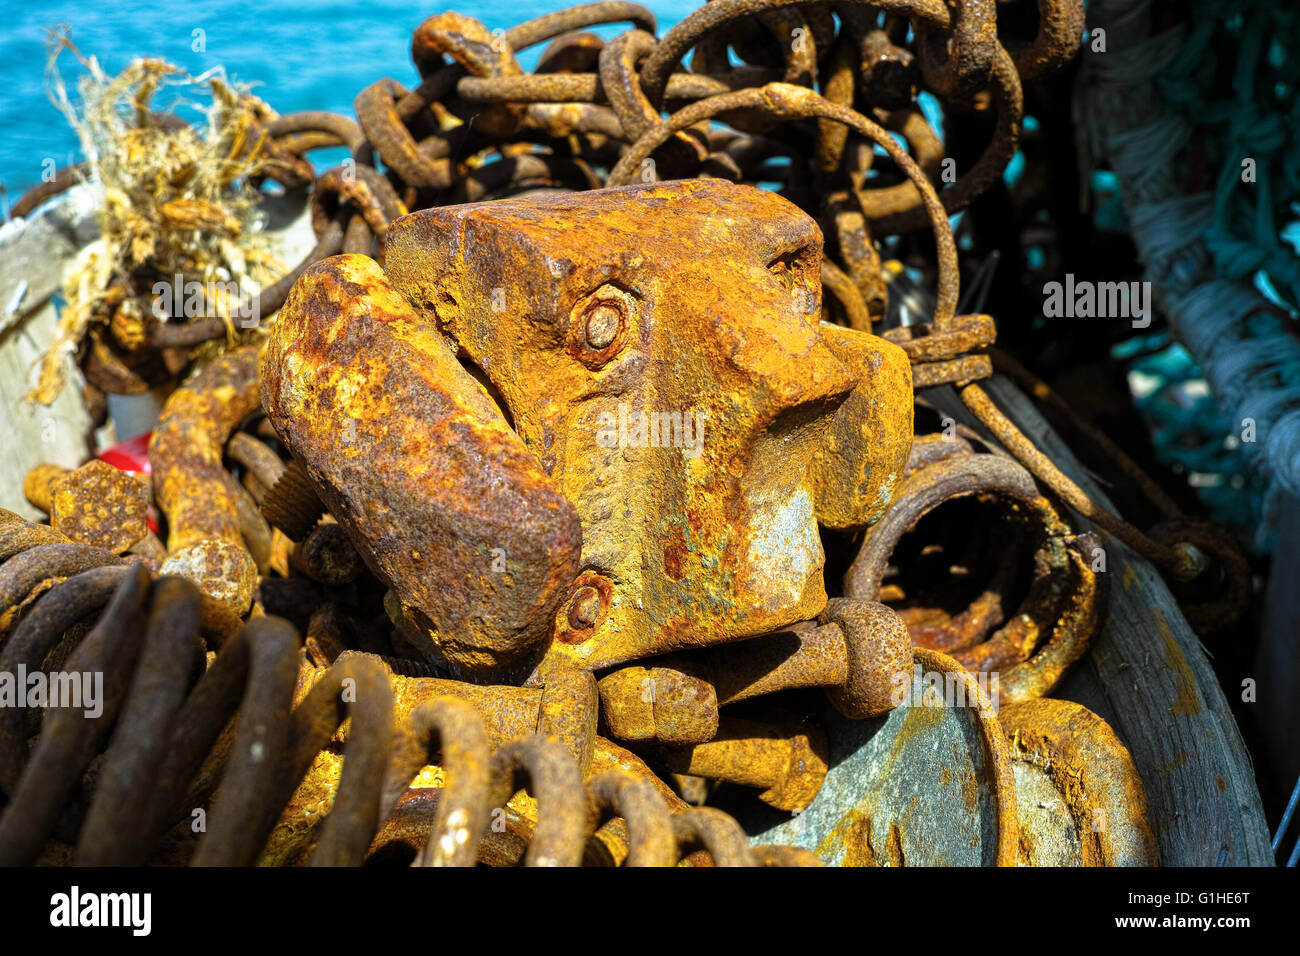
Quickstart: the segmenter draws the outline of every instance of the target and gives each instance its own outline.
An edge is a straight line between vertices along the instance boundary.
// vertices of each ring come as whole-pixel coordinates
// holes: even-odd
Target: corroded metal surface
[[[718,707],[790,689],[823,687],[837,711],[853,719],[881,715],[894,707],[893,690],[901,676],[910,673],[912,654],[906,627],[891,609],[873,602],[832,599],[822,613],[819,627],[812,621],[733,645],[651,658],[638,665],[616,669],[599,681],[603,716],[615,737],[629,741],[656,740],[665,743],[703,743],[713,739],[719,728]]]
[[[45,722],[0,719],[0,860],[225,864],[755,865],[1152,862],[1141,783],[1109,727],[1080,707],[1042,698],[1086,649],[1102,602],[1095,535],[1081,535],[1035,477],[1082,514],[1096,513],[972,383],[992,374],[993,318],[959,312],[958,248],[947,218],[999,181],[1020,135],[1021,79],[1061,66],[1078,42],[1081,4],[1044,1],[1033,41],[1004,48],[993,1],[851,4],[835,12],[804,0],[715,0],[657,39],[653,15],[634,3],[590,3],[498,33],[453,11],[423,20],[411,42],[418,86],[379,80],[356,97],[357,122],[322,112],[260,117],[255,126],[278,182],[312,186],[313,250],[262,297],[266,344],[229,350],[172,393],[149,447],[166,551],[143,530],[149,494],[104,464],[32,472],[27,498],[52,514],[49,528],[0,515],[0,663],[36,667],[53,660],[100,665],[111,680],[105,729],[62,711]],[[132,323],[120,308],[90,334],[86,373],[107,389],[139,392],[186,369],[191,348],[225,332],[224,322]],[[929,227],[934,308],[917,323],[874,335],[893,294],[878,239]],[[1111,515],[1107,524],[1188,578],[1219,561],[1239,593],[1243,570],[1210,531],[1174,521],[1145,538]],[[955,182],[939,178],[945,148],[913,101],[919,88],[989,118],[990,142]],[[1024,468],[972,430],[912,440],[916,390],[949,383]],[[913,591],[896,564],[937,554],[982,588],[957,607],[943,577]],[[933,510],[964,500],[993,514],[918,544]],[[861,549],[840,597],[828,598],[823,542]],[[314,178],[304,153],[338,144],[351,158]],[[608,42],[579,29],[619,20],[634,27]],[[549,40],[536,73],[523,72],[518,52]],[[85,771],[95,793],[84,815],[73,799]],[[739,799],[738,820],[701,802]],[[205,832],[186,828],[197,809],[211,813]],[[1039,813],[1057,794],[1065,815]],[[1112,826],[1084,826],[1100,808]]]
[[[176,573],[195,582],[205,597],[205,614],[211,622],[236,620],[248,611],[257,577],[256,562],[246,547],[240,525],[234,482],[222,464],[224,443],[243,418],[259,407],[258,348],[247,346],[219,358],[170,396],[150,440],[149,450],[155,498],[168,523],[167,552],[164,573]]]
[[[80,579],[80,596],[62,593],[28,617],[4,650],[6,664],[41,656],[67,620],[108,601],[101,618],[72,652],[67,665],[107,674],[103,722],[73,706],[55,709],[29,749],[24,726],[0,727],[0,784],[10,799],[0,822],[0,861],[32,863],[45,846],[71,841],[66,857],[82,864],[188,862],[198,865],[246,865],[254,861],[360,864],[413,781],[423,781],[436,754],[439,796],[426,820],[397,819],[424,864],[472,863],[502,808],[513,805],[519,840],[530,865],[574,865],[604,846],[629,865],[670,865],[701,843],[718,866],[750,863],[735,821],[716,811],[679,820],[686,811],[635,758],[595,739],[595,683],[581,671],[544,689],[497,688],[532,697],[532,719],[494,746],[476,706],[436,688],[470,689],[489,698],[493,689],[442,681],[416,706],[402,706],[399,679],[374,655],[344,654],[328,669],[303,665],[293,627],[273,617],[249,621],[202,669],[201,594],[191,582],[173,577],[152,582],[148,569],[138,565],[119,574]],[[105,748],[92,801],[82,820],[63,816],[95,754]],[[807,865],[800,855],[770,847],[771,864]],[[211,803],[205,825],[191,828],[192,807]],[[622,824],[593,837],[611,811],[622,815]],[[233,736],[224,730],[236,712],[241,716]],[[343,742],[338,756],[326,750],[336,736]],[[580,764],[574,743],[591,757]]]
[[[148,534],[147,516],[150,500],[148,489],[139,481],[107,463],[95,460],[69,472],[52,477],[43,491],[36,494],[49,504],[50,526],[73,540],[122,553]],[[39,483],[41,468],[34,471]]]
[[[295,287],[262,358],[266,410],[282,438],[303,464],[321,498],[348,531],[374,572],[391,585],[430,637],[430,650],[468,675],[529,671],[544,650],[553,614],[578,567],[580,530],[576,515],[480,385],[462,369],[446,339],[395,290],[374,262],[362,256],[342,256],[311,267]],[[503,571],[494,574],[495,548],[503,555]]]
[[[581,196],[424,211],[394,224],[385,267],[393,283],[482,370],[502,400],[521,439],[577,510],[583,522],[582,566],[601,580],[572,589],[574,606],[558,615],[551,654],[596,668],[662,651],[748,637],[813,616],[825,601],[808,463],[825,442],[833,415],[858,383],[858,370],[838,360],[818,327],[820,235],[812,221],[770,193],[701,180],[586,193]],[[878,412],[858,426],[856,467],[880,484],[859,490],[854,512],[865,522],[901,469],[906,449],[884,437],[906,431],[911,409],[906,371],[895,362],[893,375],[861,379]],[[862,371],[892,347],[877,338],[860,336]],[[575,606],[594,599],[589,618]]]
[[[918,649],[916,680],[906,685],[906,701],[884,717],[853,721],[828,712],[825,717],[830,747],[827,778],[818,795],[807,808],[794,815],[742,814],[753,843],[776,841],[810,849],[830,865],[857,866],[944,865],[1015,865],[1018,843],[1015,786],[1006,744],[989,700],[969,673],[944,655]]]
[[[1076,703],[1044,698],[1007,706],[997,714],[1006,734],[1016,780],[1020,829],[1020,857],[1022,865],[1149,866],[1157,864],[1156,844],[1147,820],[1147,803],[1144,788],[1126,748],[1102,719]]]
[[[711,740],[682,750],[668,752],[664,761],[672,771],[710,779],[727,781],[760,790],[759,799],[776,809],[788,811],[803,810],[816,796],[822,786],[827,770],[828,749],[825,736],[819,727],[788,720],[772,723],[729,717],[719,721],[718,730]]]
[[[1029,521],[1034,544],[1032,580],[1020,609],[1003,608],[1002,590],[1011,583],[1001,567],[994,574],[988,590],[964,611],[951,617],[913,614],[910,629],[916,644],[943,650],[974,671],[999,673],[1001,695],[1010,702],[1045,695],[1060,680],[1066,669],[1084,653],[1097,624],[1102,581],[1095,569],[1101,540],[1094,534],[1072,535],[1052,504],[1039,492],[1030,474],[1009,458],[960,450],[956,442],[939,441],[945,455],[909,472],[897,498],[882,520],[867,532],[860,551],[845,578],[846,594],[868,600],[879,598],[889,560],[902,539],[928,513],[946,503],[976,494],[1001,501],[1013,509],[1008,518]],[[1006,550],[1000,555],[1004,563],[1015,555]]]
[[[822,324],[822,338],[833,353],[853,372],[858,384],[838,411],[824,443],[814,453],[813,479],[816,518],[821,525],[837,529],[860,529],[875,523],[891,501],[901,481],[899,462],[906,461],[911,445],[912,426],[910,402],[901,409],[893,396],[909,392],[912,386],[911,369],[904,351],[890,347],[880,338],[856,330]]]

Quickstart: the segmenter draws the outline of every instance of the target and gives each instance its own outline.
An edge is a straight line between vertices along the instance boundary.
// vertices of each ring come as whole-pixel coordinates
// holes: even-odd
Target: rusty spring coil
[[[359,865],[411,782],[426,764],[438,759],[446,778],[417,858],[420,865],[473,865],[497,809],[522,789],[537,801],[538,819],[523,861],[528,865],[579,865],[587,857],[591,834],[614,817],[622,821],[626,865],[671,865],[698,848],[716,865],[821,865],[813,854],[790,847],[751,847],[739,825],[720,810],[692,808],[672,812],[651,782],[621,771],[604,771],[586,782],[566,747],[541,735],[516,740],[492,753],[477,709],[453,697],[437,697],[421,704],[399,728],[394,726],[392,693],[383,665],[370,655],[348,655],[326,670],[293,707],[303,659],[297,631],[287,622],[270,616],[250,620],[205,663],[198,590],[182,577],[153,578],[145,566],[36,543],[0,565],[5,595],[41,592],[0,650],[0,668],[40,670],[55,663],[66,672],[103,674],[102,720],[70,707],[50,708],[38,729],[20,707],[0,710],[0,786],[6,798],[0,817],[0,864],[21,865],[59,857],[50,839],[77,865],[126,865],[187,860],[194,865],[250,865],[257,860],[282,811],[316,756],[350,717],[338,790],[311,854],[312,865]],[[40,538],[39,526],[9,520],[4,526],[4,546]],[[196,809],[210,804],[210,814],[196,841],[190,824]]]
[[[843,582],[847,597],[882,601],[889,592],[885,579],[890,561],[902,538],[915,530],[924,517],[946,503],[973,498],[1006,504],[1010,508],[995,530],[979,525],[952,564],[969,569],[987,563],[983,556],[995,555],[987,583],[965,609],[935,621],[935,612],[923,607],[904,615],[915,644],[943,652],[974,672],[999,671],[1002,698],[1012,703],[1048,694],[1072,663],[1084,654],[1098,623],[1106,576],[1095,573],[1091,565],[1102,540],[1096,533],[1074,534],[1059,515],[1059,505],[1039,492],[1030,473],[1007,454],[977,453],[967,439],[939,434],[916,437],[905,482],[881,521],[868,530]],[[1027,524],[1034,571],[1022,604],[1016,610],[1003,605],[1016,580],[1020,548],[1005,546],[1006,533]],[[951,586],[945,580],[933,588],[938,593]],[[1004,542],[995,547],[994,534]]]

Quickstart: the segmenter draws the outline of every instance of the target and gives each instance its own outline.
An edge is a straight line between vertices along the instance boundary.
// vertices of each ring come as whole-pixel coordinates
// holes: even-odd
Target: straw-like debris
[[[222,349],[257,334],[238,329],[230,317],[239,310],[230,290],[254,291],[281,271],[266,251],[257,229],[257,182],[278,161],[269,155],[262,124],[275,115],[263,102],[227,80],[219,68],[197,77],[159,58],[133,60],[116,78],[107,76],[94,57],[85,57],[65,34],[54,34],[46,73],[52,98],[76,130],[86,159],[86,178],[100,185],[102,200],[96,214],[101,236],[71,264],[64,278],[64,305],[53,342],[43,358],[39,381],[27,400],[50,404],[63,386],[62,355],[86,347],[108,350],[128,370],[158,324],[221,317],[228,331]],[[73,103],[56,63],[63,50],[71,50],[84,70]],[[181,288],[197,294],[156,296],[158,282],[173,288],[179,276]],[[176,96],[167,109],[159,111],[153,104],[164,89]],[[205,119],[194,126],[179,115],[182,110],[199,112]]]

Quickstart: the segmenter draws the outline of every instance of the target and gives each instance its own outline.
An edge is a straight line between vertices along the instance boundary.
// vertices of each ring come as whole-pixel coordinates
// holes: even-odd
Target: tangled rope
[[[1086,51],[1077,93],[1093,165],[1107,161],[1118,177],[1145,272],[1176,336],[1189,350],[1235,429],[1254,425],[1254,435],[1241,447],[1276,489],[1300,494],[1300,345],[1287,327],[1293,320],[1249,281],[1261,271],[1296,304],[1300,259],[1281,243],[1275,216],[1300,194],[1291,157],[1296,146],[1294,124],[1288,127],[1281,117],[1293,104],[1297,61],[1289,50],[1269,46],[1294,31],[1295,11],[1267,1],[1243,5],[1208,2],[1195,4],[1190,21],[1161,30],[1152,28],[1151,4],[1145,0],[1102,0],[1089,6],[1089,25],[1106,30],[1106,53]],[[1215,63],[1230,49],[1234,55],[1230,96],[1218,99],[1202,66],[1213,43]],[[1180,157],[1209,149],[1220,166],[1217,177],[1196,180],[1180,174]],[[1251,161],[1254,182],[1243,176],[1245,159]]]

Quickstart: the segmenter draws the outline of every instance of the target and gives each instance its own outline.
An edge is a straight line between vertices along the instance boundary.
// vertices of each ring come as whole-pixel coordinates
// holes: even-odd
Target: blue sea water
[[[408,55],[411,33],[423,18],[450,9],[479,19],[490,29],[505,28],[571,5],[570,0],[462,0],[424,4],[391,0],[333,2],[325,0],[292,5],[252,0],[38,0],[34,2],[0,1],[0,178],[11,202],[41,179],[42,163],[51,158],[58,167],[81,159],[75,134],[49,98],[45,73],[48,31],[59,24],[68,24],[70,37],[84,55],[96,57],[106,72],[113,76],[137,56],[163,57],[196,75],[220,65],[231,79],[255,85],[253,91],[281,113],[307,109],[326,109],[353,115],[352,99],[365,86],[386,75],[410,87],[419,79]],[[699,6],[704,0],[641,0],[659,17],[659,34]],[[59,59],[60,70],[71,92],[81,68],[67,51]],[[594,31],[610,37],[628,28],[628,24],[613,24]],[[541,46],[519,56],[526,69],[534,65]],[[203,52],[194,50],[201,37]]]

